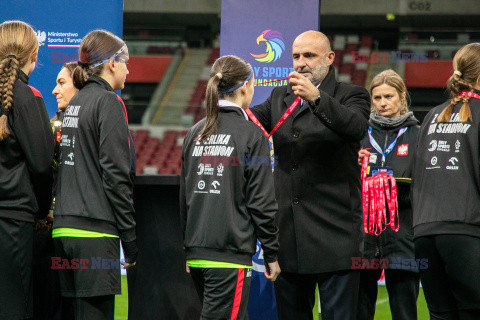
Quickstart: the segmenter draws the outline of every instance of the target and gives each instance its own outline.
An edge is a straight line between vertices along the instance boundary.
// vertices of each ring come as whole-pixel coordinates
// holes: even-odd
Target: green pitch
[[[115,320],[127,320],[128,310],[128,301],[127,284],[126,277],[122,275],[122,295],[117,295],[115,302]],[[376,311],[375,316],[375,320],[391,320],[391,318],[387,291],[385,286],[379,286]],[[417,302],[418,320],[429,320],[428,312],[422,288],[420,288],[420,292],[419,297]],[[318,313],[314,311],[314,320],[319,320]],[[318,310],[316,305],[314,310]],[[318,298],[315,300],[318,301]]]

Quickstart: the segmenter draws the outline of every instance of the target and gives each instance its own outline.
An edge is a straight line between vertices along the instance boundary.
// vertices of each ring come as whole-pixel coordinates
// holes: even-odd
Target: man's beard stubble
[[[307,71],[311,73],[311,77],[309,79],[312,84],[316,86],[318,83],[324,79],[328,71],[328,67],[325,60],[323,62],[314,68],[313,69],[309,68],[306,66],[298,68],[297,68],[296,72],[303,72]]]

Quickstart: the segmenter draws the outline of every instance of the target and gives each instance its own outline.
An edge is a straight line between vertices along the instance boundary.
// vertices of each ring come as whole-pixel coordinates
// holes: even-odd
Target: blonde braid
[[[0,117],[0,141],[5,139],[10,133],[8,126],[8,114],[10,110],[13,106],[13,88],[18,72],[19,67],[19,63],[17,59],[9,57],[3,60],[0,64],[0,89],[2,113],[4,113]]]
[[[441,113],[438,118],[438,122],[448,122],[451,116],[453,109],[453,107],[461,101],[464,102],[459,112],[460,120],[465,123],[468,120],[472,120],[471,111],[468,102],[471,97],[459,97],[458,94],[463,91],[472,91],[473,89],[471,84],[459,75],[455,73],[448,79],[447,85],[449,92],[454,96],[450,101],[450,103]]]

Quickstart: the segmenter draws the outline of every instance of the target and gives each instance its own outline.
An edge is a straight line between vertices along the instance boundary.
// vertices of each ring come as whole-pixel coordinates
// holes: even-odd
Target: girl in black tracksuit
[[[418,267],[415,262],[412,221],[412,212],[410,200],[410,184],[398,182],[399,229],[397,233],[388,226],[379,236],[364,234],[364,247],[363,258],[368,259],[370,263],[375,259],[386,259],[374,268],[361,270],[359,299],[357,316],[357,320],[373,320],[377,298],[377,282],[384,268],[385,272],[385,279],[390,302],[390,307],[393,320],[413,320],[417,318],[416,305],[419,289]],[[370,88],[372,99],[372,112],[369,122],[369,131],[361,142],[361,147],[369,149],[370,156],[369,167],[378,166],[392,167],[394,177],[411,178],[412,165],[417,136],[419,131],[418,121],[408,109],[406,98],[406,88],[404,82],[400,76],[392,70],[385,70],[373,78]],[[388,153],[383,162],[381,153]],[[361,159],[367,151],[360,151]]]
[[[267,269],[265,274],[268,280],[274,281],[280,270],[277,262],[278,240],[278,230],[274,222],[277,206],[274,190],[269,154],[268,141],[256,125],[248,121],[248,117],[244,110],[248,107],[253,96],[253,74],[251,66],[245,61],[235,56],[225,56],[218,59],[212,67],[211,78],[208,83],[206,96],[207,106],[207,117],[195,125],[185,137],[182,154],[182,167],[180,191],[180,205],[184,236],[184,244],[187,261],[187,271],[191,274],[203,306],[201,319],[247,319],[247,306],[251,274],[252,256],[256,250],[256,237],[261,242]]]
[[[0,255],[0,319],[24,319],[33,317],[32,280],[32,264],[34,220],[38,220],[36,226],[42,225],[50,207],[52,180],[53,137],[43,99],[39,91],[28,85],[28,75],[34,70],[38,51],[38,44],[34,30],[22,21],[6,21],[0,25],[0,82],[5,84],[0,89]]]
[[[70,101],[63,118],[61,134],[58,181],[52,234],[57,255],[75,267],[64,270],[60,264],[54,264],[60,268],[61,293],[66,305],[75,305],[75,319],[108,319],[114,300],[114,295],[121,292],[120,272],[118,263],[120,241],[130,267],[135,265],[137,252],[133,203],[132,199],[133,185],[130,175],[131,163],[128,129],[125,108],[114,90],[122,90],[127,73],[128,49],[121,39],[109,32],[101,30],[95,30],[86,35],[80,46],[78,67],[73,71],[73,83],[80,90]],[[84,259],[80,266],[78,259]]]
[[[461,48],[456,54],[453,60],[454,73],[448,81],[448,89],[451,94],[452,99],[432,109],[425,118],[420,131],[414,162],[412,193],[414,236],[417,259],[428,259],[428,268],[419,270],[431,319],[480,319],[480,155],[480,43],[472,43]]]

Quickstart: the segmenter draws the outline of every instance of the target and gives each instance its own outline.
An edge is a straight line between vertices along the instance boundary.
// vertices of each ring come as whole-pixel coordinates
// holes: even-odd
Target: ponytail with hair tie
[[[219,57],[211,67],[210,78],[207,84],[205,99],[206,105],[206,119],[203,127],[197,140],[201,142],[205,140],[216,131],[218,123],[219,113],[219,107],[218,103],[220,94],[223,97],[233,97],[236,95],[235,90],[241,87],[244,83],[249,81],[253,74],[253,70],[248,62],[236,56],[230,55]]]

